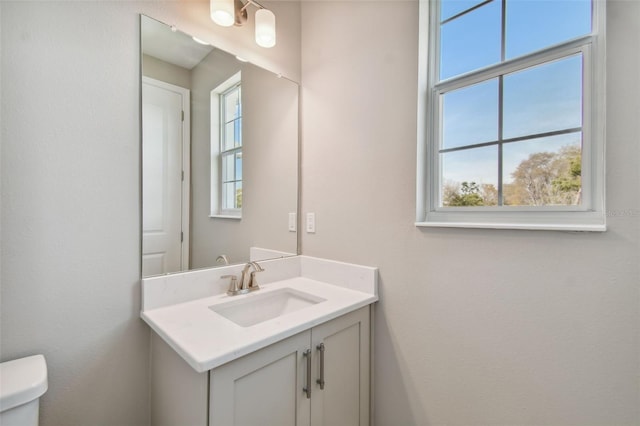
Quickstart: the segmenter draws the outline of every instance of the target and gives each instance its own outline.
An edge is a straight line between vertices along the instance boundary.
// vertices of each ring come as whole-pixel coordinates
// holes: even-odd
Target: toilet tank
[[[39,411],[39,399],[46,391],[48,387],[46,362],[43,355],[36,355],[28,357],[0,363],[0,426],[37,426]]]

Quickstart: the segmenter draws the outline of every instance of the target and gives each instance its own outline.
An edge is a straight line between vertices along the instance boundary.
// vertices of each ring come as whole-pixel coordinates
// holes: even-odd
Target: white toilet
[[[0,426],[37,426],[39,418],[39,399],[46,391],[48,387],[46,362],[43,355],[36,355],[19,359],[0,363]]]

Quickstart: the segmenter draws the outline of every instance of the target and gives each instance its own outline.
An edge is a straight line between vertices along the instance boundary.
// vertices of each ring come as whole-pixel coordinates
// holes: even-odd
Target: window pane
[[[232,182],[228,183],[224,183],[221,188],[223,189],[222,194],[223,198],[222,199],[223,209],[230,209],[235,208],[235,183]]]
[[[240,116],[241,115],[240,106],[240,91],[237,89],[230,92],[225,95],[225,120],[229,121]]]
[[[577,55],[565,59],[549,63],[516,73],[505,75],[504,80],[504,122],[503,137],[507,139],[520,136],[579,127],[582,125],[582,55]]]
[[[447,93],[443,97],[443,137],[442,148],[444,149],[486,142],[496,141],[498,137],[498,79],[492,80]]]
[[[239,124],[238,126],[239,121],[233,121],[225,124],[225,130],[224,145],[223,150],[229,150],[241,145],[240,139]]]
[[[581,183],[581,132],[569,134],[505,144],[503,148],[503,196],[505,205],[522,206],[567,205],[580,205]]]
[[[441,0],[441,14],[440,21],[443,21],[452,17],[475,6],[485,0]]]
[[[451,21],[441,26],[440,55],[440,80],[451,77],[499,62],[501,57],[501,15],[500,2],[494,1]]]
[[[441,193],[440,207],[493,205],[497,204],[498,170],[498,146],[485,147],[451,152],[441,154],[442,174],[440,194]]]
[[[236,182],[235,189],[235,208],[242,208],[242,182],[240,181]]]
[[[239,152],[235,154],[235,180],[242,180],[242,154],[243,153]]]
[[[222,187],[223,191],[223,209],[238,209],[242,208],[242,182],[227,182],[229,183],[224,183]]]
[[[242,118],[239,118],[234,121],[233,134],[234,132],[234,143],[235,147],[239,147],[242,146]]]
[[[222,178],[223,182],[227,182],[235,180],[234,178],[235,174],[234,165],[234,153],[229,155],[223,155]]]
[[[526,54],[587,34],[591,32],[591,0],[558,0],[552,1],[530,0],[507,0],[506,7],[506,60]]]

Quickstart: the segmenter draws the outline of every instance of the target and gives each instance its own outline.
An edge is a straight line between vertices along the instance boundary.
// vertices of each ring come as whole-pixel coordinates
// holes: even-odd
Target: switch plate
[[[315,213],[307,213],[306,218],[306,232],[309,233],[315,233]]]
[[[294,212],[290,212],[288,215],[288,230],[291,232],[295,232],[296,230],[296,224],[297,220],[296,213]]]

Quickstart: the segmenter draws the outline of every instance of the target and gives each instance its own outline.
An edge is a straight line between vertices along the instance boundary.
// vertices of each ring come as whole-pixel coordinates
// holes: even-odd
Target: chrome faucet
[[[244,294],[253,291],[258,290],[259,286],[255,274],[265,270],[256,262],[248,262],[244,267],[241,273],[239,283],[236,275],[226,275],[221,277],[231,279],[229,288],[227,292],[228,295],[233,295]],[[253,268],[253,271],[249,273],[250,268]]]
[[[245,289],[249,291],[258,290],[259,288],[255,274],[264,270],[257,262],[253,261],[246,264],[243,268],[240,281],[241,289]],[[247,277],[247,273],[252,266],[254,270]]]
[[[219,255],[216,260],[217,263],[221,263],[225,265],[229,265],[230,263],[228,256],[223,254],[224,255]]]

